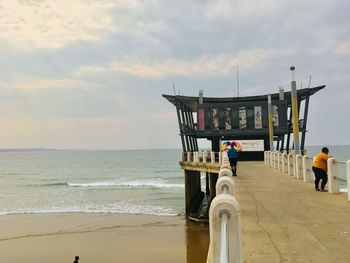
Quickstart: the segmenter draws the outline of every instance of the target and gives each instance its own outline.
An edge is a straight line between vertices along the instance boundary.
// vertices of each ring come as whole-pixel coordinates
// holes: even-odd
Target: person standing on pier
[[[228,150],[227,152],[228,154],[229,160],[231,167],[233,175],[233,176],[237,176],[237,164],[238,152],[236,148],[235,149],[236,143],[237,142],[233,142],[235,141],[231,142],[231,146]]]
[[[312,169],[315,175],[315,190],[325,192],[326,190],[324,189],[328,179],[327,170],[327,161],[329,158],[329,154],[328,156],[329,151],[327,147],[323,147],[320,153],[318,153],[314,160]],[[321,179],[321,190],[319,187],[319,183]]]

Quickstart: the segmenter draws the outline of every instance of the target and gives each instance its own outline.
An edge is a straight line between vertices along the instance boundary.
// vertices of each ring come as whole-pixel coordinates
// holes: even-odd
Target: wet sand
[[[47,262],[54,263],[73,262],[74,256],[79,255],[81,263],[112,262],[174,262],[201,263],[206,261],[207,252],[209,241],[208,226],[187,221],[183,216],[173,217],[117,214],[58,214],[10,215],[0,216],[0,248],[1,262],[11,263],[18,262]]]

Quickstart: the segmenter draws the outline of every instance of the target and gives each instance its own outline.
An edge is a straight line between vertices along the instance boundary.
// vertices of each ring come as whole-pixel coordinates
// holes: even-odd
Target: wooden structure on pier
[[[211,141],[211,150],[214,152],[220,152],[221,141],[232,140],[256,146],[239,153],[239,160],[264,160],[264,151],[270,150],[269,132],[268,125],[268,95],[240,97],[212,98],[214,97],[199,97],[175,95],[167,95],[163,94],[163,96],[176,107],[177,116],[183,152],[198,152],[198,139],[206,139]],[[272,99],[274,139],[277,145],[277,150],[290,152],[288,151],[294,147],[291,144],[292,125],[291,92],[270,94]],[[185,172],[186,210],[186,215],[196,214],[204,195],[200,186],[200,173],[202,170],[193,166],[190,167],[180,163]],[[297,90],[297,95],[299,119],[299,130],[301,133],[300,151],[304,151],[310,96],[323,89],[325,85]],[[215,186],[218,174],[211,171],[206,171],[206,183],[207,195],[210,196],[208,204],[215,195]]]
[[[182,146],[184,152],[193,152],[198,151],[198,139],[206,139],[211,141],[213,151],[220,152],[220,141],[225,140],[263,140],[264,149],[253,154],[242,152],[239,158],[243,160],[250,160],[254,159],[263,160],[263,151],[269,150],[268,121],[268,114],[267,109],[268,99],[268,95],[220,98],[204,97],[201,103],[199,97],[184,96],[176,95],[163,95],[163,97],[173,104],[176,108]],[[280,97],[280,93],[271,94],[274,115],[274,140],[277,141],[277,150],[285,150],[288,152],[291,148],[292,121],[291,100],[291,92],[285,92],[283,98]],[[325,87],[325,85],[297,90],[297,96],[299,112],[299,127],[301,134],[301,151],[304,150],[310,96],[314,94]]]

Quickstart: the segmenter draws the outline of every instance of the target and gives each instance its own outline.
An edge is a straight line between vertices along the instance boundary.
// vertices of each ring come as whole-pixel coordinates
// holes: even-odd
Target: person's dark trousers
[[[326,172],[322,169],[314,167],[312,167],[312,169],[315,175],[315,189],[319,189],[319,183],[321,179],[321,190],[324,190],[326,183],[327,185],[328,176]]]

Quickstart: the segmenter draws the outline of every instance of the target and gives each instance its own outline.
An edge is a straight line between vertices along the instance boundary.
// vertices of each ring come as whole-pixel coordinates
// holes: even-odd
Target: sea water
[[[0,151],[0,215],[30,213],[76,212],[99,213],[126,213],[174,216],[184,214],[184,176],[179,164],[181,150],[130,150],[116,151],[59,150],[55,151]],[[329,146],[330,154],[339,161],[350,160],[350,146]],[[306,147],[309,156],[314,156],[320,151],[321,146]],[[340,177],[345,178],[345,165],[340,164]],[[342,182],[341,188],[346,190],[346,184]],[[204,188],[204,177],[202,173],[202,187]]]
[[[155,215],[175,215],[182,214],[184,210],[184,182],[183,173],[179,166],[180,150],[136,150],[114,151],[94,151],[61,150],[57,151],[0,151],[0,214],[64,212],[117,213],[150,214]]]

